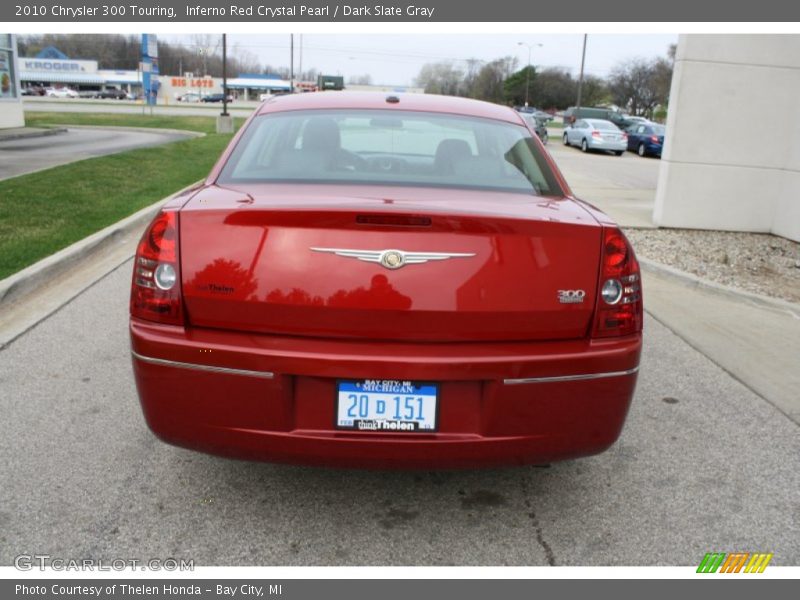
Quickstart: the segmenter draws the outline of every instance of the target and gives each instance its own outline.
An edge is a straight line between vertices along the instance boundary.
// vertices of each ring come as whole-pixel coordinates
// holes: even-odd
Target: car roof
[[[300,110],[381,109],[445,113],[499,120],[521,125],[521,116],[511,108],[492,103],[458,97],[429,94],[382,92],[363,92],[327,91],[275,96],[265,101],[258,110],[258,114],[266,114],[276,112]],[[387,102],[388,97],[396,97],[400,102]]]

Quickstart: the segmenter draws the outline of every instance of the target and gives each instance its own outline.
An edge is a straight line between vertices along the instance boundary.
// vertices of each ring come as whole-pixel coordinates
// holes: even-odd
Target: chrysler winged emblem
[[[367,250],[335,248],[310,247],[310,251],[330,253],[347,258],[352,258],[366,262],[377,263],[388,269],[394,270],[410,264],[421,264],[430,261],[439,261],[454,258],[462,258],[473,257],[476,253],[453,253],[431,252],[409,252],[395,249],[377,250]]]

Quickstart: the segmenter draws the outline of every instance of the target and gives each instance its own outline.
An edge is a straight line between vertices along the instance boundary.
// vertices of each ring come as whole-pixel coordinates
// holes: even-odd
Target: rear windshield
[[[657,126],[652,126],[652,130],[655,135],[664,135],[665,131],[665,127],[664,126],[656,125]]]
[[[257,117],[253,120],[224,166],[219,179],[220,183],[275,182],[335,183],[425,186],[499,190],[537,195],[563,195],[538,146],[525,127],[495,120],[420,112],[385,110],[349,110],[327,111],[313,110],[274,113]]]
[[[600,130],[615,131],[619,129],[613,123],[606,121],[591,121],[591,123],[595,129]]]

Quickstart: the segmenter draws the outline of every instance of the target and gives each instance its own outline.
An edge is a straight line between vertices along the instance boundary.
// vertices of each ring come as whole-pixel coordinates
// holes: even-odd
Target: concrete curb
[[[59,125],[51,128],[38,128],[34,131],[29,131],[14,133],[0,133],[0,142],[15,140],[44,137],[65,133],[67,132],[66,126]]]
[[[110,130],[115,131],[133,131],[147,133],[157,133],[164,132],[177,135],[186,135],[187,137],[196,138],[206,137],[207,133],[190,130],[149,127],[114,126],[94,125],[62,125],[60,124],[55,126],[59,128],[64,128],[64,132],[68,129]]]
[[[794,303],[746,291],[733,288],[711,281],[703,279],[697,276],[646,258],[636,256],[644,271],[664,276],[690,286],[704,289],[716,294],[740,301],[748,302],[769,309],[792,314],[795,318],[800,319],[800,304]]]
[[[146,207],[131,215],[59,251],[0,281],[0,311],[4,306],[17,302],[21,298],[37,292],[46,287],[49,282],[74,267],[81,262],[111,246],[115,241],[143,228],[152,219],[163,204],[172,198],[186,191],[198,183],[196,182],[179,191]]]

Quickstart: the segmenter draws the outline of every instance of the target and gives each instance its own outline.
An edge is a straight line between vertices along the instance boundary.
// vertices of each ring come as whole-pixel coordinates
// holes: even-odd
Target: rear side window
[[[563,195],[553,173],[527,129],[520,125],[487,119],[433,113],[387,110],[284,111],[260,116],[251,122],[223,169],[219,179],[221,183],[256,182],[285,182],[402,185],[488,189],[539,195]]]

